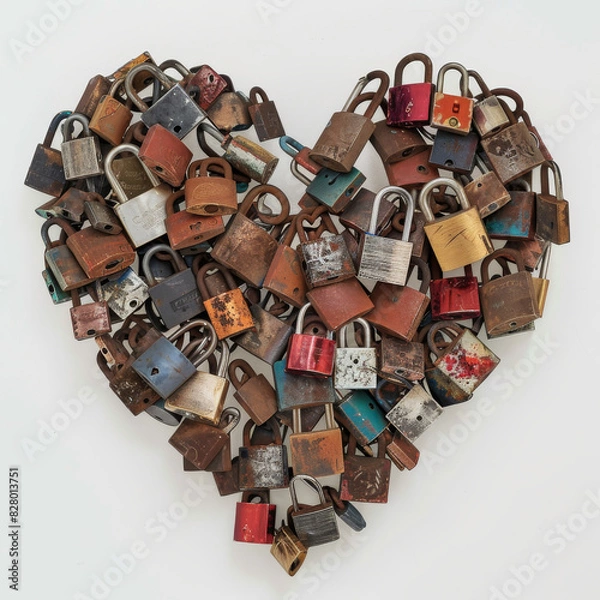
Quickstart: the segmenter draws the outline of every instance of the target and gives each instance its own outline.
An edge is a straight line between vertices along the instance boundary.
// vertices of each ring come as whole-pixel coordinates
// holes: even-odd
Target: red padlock
[[[276,509],[276,505],[270,503],[269,490],[251,490],[243,492],[242,501],[236,504],[236,510],[234,528],[234,541],[249,543],[271,544],[274,536],[274,528]]]
[[[304,318],[311,304],[307,303],[302,307],[297,317],[295,333],[291,336],[288,348],[287,360],[285,368],[285,372],[301,375],[324,378],[331,376],[334,368],[336,343],[330,330],[325,337],[307,334],[303,334]]]

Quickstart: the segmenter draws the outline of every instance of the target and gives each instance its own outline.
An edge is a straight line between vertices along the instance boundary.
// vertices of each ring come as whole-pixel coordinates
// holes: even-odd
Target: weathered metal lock
[[[375,193],[363,187],[357,193],[353,201],[339,214],[339,221],[341,225],[358,233],[364,233],[368,231],[373,212],[373,209],[376,197]],[[382,198],[377,213],[375,235],[386,235],[390,230],[390,224],[393,217],[396,212],[396,206],[386,198]]]
[[[65,180],[71,180],[84,179],[103,174],[102,157],[98,140],[90,131],[87,117],[74,113],[65,119],[63,126],[63,141],[61,145],[61,150]],[[72,138],[75,121],[81,124],[82,130],[78,138]]]
[[[523,110],[521,112],[521,118],[522,118],[535,141],[537,146],[544,157],[546,161],[554,161],[551,153],[547,146],[544,142],[538,130],[532,123],[529,115],[527,111]]]
[[[439,178],[424,185],[419,196],[419,205],[427,221],[424,229],[433,251],[443,271],[450,271],[479,261],[492,252],[493,248],[479,213],[478,208],[470,205],[463,188],[457,181],[447,178]],[[444,185],[454,190],[462,210],[456,213],[435,219],[430,205],[430,197],[433,190],[440,185]]]
[[[334,379],[336,389],[350,390],[359,389],[375,389],[377,385],[377,361],[376,350],[372,346],[371,329],[368,323],[362,318],[358,318],[341,328],[335,355],[335,368]],[[347,348],[347,329],[356,323],[363,329],[363,347]]]
[[[414,154],[403,160],[393,163],[384,163],[384,169],[390,185],[411,188],[425,184],[439,177],[439,172],[437,168],[429,164],[429,160],[431,153],[431,148],[425,150]]]
[[[421,283],[419,291],[408,286],[401,286],[380,282],[376,284],[371,293],[370,298],[374,305],[374,309],[366,315],[365,319],[378,330],[400,338],[406,341],[412,340],[422,319],[429,305],[429,298],[427,294],[430,282],[430,270],[426,262],[413,256],[410,263],[421,271]]]
[[[439,71],[432,112],[431,127],[464,135],[468,134],[471,128],[473,113],[474,100],[469,97],[468,82],[469,76],[465,66],[455,62],[450,62],[442,66]],[[452,95],[444,93],[444,77],[449,70],[456,70],[461,74],[460,86],[461,95]]]
[[[254,202],[269,194],[275,198],[280,208],[278,216],[272,218],[258,212],[259,219],[270,225],[276,225],[285,221],[289,215],[290,206],[286,195],[281,189],[270,185],[260,185],[251,189],[246,195],[236,214],[228,224],[225,232],[216,242],[211,253],[212,258],[225,266],[245,282],[255,287],[261,287],[268,271],[277,249],[277,241],[262,227],[247,216]]]
[[[366,526],[366,522],[363,516],[353,504],[346,500],[341,499],[338,490],[330,486],[324,486],[324,492],[326,500],[332,503],[336,514],[340,519],[354,531],[362,531]]]
[[[484,223],[490,239],[511,240],[515,241],[524,240],[533,240],[536,234],[536,194],[532,192],[529,183],[524,179],[519,179],[507,184],[510,201],[485,219]]]
[[[233,131],[240,131],[248,129],[252,126],[252,120],[249,112],[250,100],[244,93],[236,90],[230,77],[224,74],[219,75],[226,81],[227,86],[215,99],[207,110],[207,116],[211,123],[220,131],[224,133],[229,133]]]
[[[54,274],[48,265],[47,261],[44,259],[45,268],[42,272],[42,277],[45,283],[47,289],[54,304],[60,304],[69,301],[71,298],[71,294],[62,290]]]
[[[199,105],[203,110],[207,110],[216,99],[228,86],[228,82],[212,68],[208,65],[204,64],[190,69],[190,75],[187,81],[186,90],[190,95]]]
[[[91,119],[95,111],[98,104],[105,95],[109,92],[111,85],[111,81],[105,76],[98,74],[91,78],[88,82],[81,97],[76,106],[73,112],[84,115],[89,119]]]
[[[312,288],[326,285],[354,277],[356,273],[353,262],[342,235],[337,233],[335,226],[326,211],[326,207],[319,207],[309,215],[300,213],[296,223],[297,232],[301,242],[300,247],[300,252],[303,258],[302,264],[308,286]],[[320,217],[330,236],[322,236],[323,231],[317,239],[309,240],[307,234],[302,225],[305,221],[313,223]]]
[[[315,477],[308,474],[298,473],[290,480],[289,486],[292,501],[292,505],[287,522],[291,522],[296,535],[303,544],[308,548],[335,541],[340,538],[336,515],[332,504],[326,501],[321,484]],[[295,487],[297,481],[303,481],[319,495],[319,504],[312,506],[303,506],[299,504]]]
[[[433,320],[452,320],[475,319],[481,314],[479,294],[479,283],[477,277],[473,276],[472,265],[465,265],[465,276],[459,276],[443,278],[441,272],[430,282],[431,316]]]
[[[166,202],[166,229],[170,245],[174,251],[187,249],[190,253],[199,251],[203,242],[214,238],[225,231],[222,215],[203,216],[192,213],[184,209],[176,211],[176,206],[185,201],[185,190],[179,190],[172,193]]]
[[[123,229],[122,225],[112,208],[108,206],[105,199],[100,194],[90,193],[88,197],[84,200],[83,207],[85,216],[89,221],[91,227],[96,230],[111,235],[120,235]]]
[[[343,451],[341,430],[337,425],[334,418],[333,403],[326,403],[325,408],[326,429],[320,430],[314,430],[307,432],[302,432],[301,419],[301,408],[293,408],[293,432],[289,438],[289,444],[293,474],[307,474],[317,478],[342,473],[344,468],[343,461]]]
[[[223,409],[219,422],[218,427],[229,431],[228,439],[217,455],[209,464],[205,470],[212,473],[229,474],[230,478],[229,480],[236,488],[235,492],[239,492],[239,470],[238,457],[236,457],[235,467],[231,451],[231,432],[239,423],[241,419],[241,413],[239,409],[235,407],[228,407]],[[184,470],[196,470],[195,466],[184,459]],[[221,482],[224,483],[224,478],[221,478]],[[231,472],[236,468],[236,473]],[[208,359],[212,359],[214,354]]]
[[[392,432],[386,429],[383,433],[387,442],[386,453],[392,462],[398,469],[402,470],[406,469],[411,470],[415,468],[418,463],[420,456],[420,452],[407,438],[397,431]]]
[[[432,82],[433,65],[431,59],[424,53],[413,53],[404,57],[397,65],[395,72],[394,86],[389,89],[389,107],[387,117],[387,124],[391,126],[410,127],[420,127],[429,125],[431,114],[431,108],[435,87]],[[404,70],[408,64],[417,61],[424,64],[424,82],[408,84],[403,84],[402,80]]]
[[[408,241],[413,244],[412,255],[414,257],[428,260],[429,254],[429,245],[424,231],[424,227],[426,222],[424,215],[420,212],[415,212],[410,227]],[[401,239],[405,229],[406,213],[402,212],[397,212],[393,217],[391,221],[391,226],[392,230],[387,234],[394,239]],[[416,205],[418,197],[418,190],[411,189],[411,194]]]
[[[179,138],[159,124],[150,126],[139,151],[139,158],[156,176],[172,186],[177,187],[181,186],[186,176],[187,167],[192,159],[193,153]]]
[[[139,149],[134,144],[122,144],[112,149],[105,158],[105,171],[109,182],[114,191],[119,203],[114,209],[134,247],[138,248],[166,234],[166,201],[173,191],[168,185],[163,183],[140,162],[143,166],[154,187],[132,198],[128,198],[119,180],[115,175],[112,168],[112,163],[118,155],[124,152],[129,152],[138,157]]]
[[[103,197],[99,194],[81,189],[83,186],[77,185],[77,187],[73,186],[68,188],[59,198],[56,198],[36,209],[36,213],[43,218],[48,218],[52,216],[56,216],[64,218],[73,223],[80,224],[84,217],[84,205],[86,200],[90,199],[94,200],[98,200]]]
[[[299,539],[290,527],[286,525],[283,520],[281,527],[275,531],[274,538],[271,548],[271,553],[282,567],[290,576],[294,576],[298,571],[302,565],[307,555],[307,548]]]
[[[410,193],[402,187],[389,186],[382,189],[377,195],[374,203],[369,230],[361,237],[360,252],[360,265],[357,276],[398,285],[405,285],[413,248],[412,243],[408,241],[414,212],[414,200]],[[398,196],[406,204],[406,214],[403,240],[396,240],[376,235],[377,219],[381,200],[392,195]]]
[[[99,280],[96,280],[95,285],[97,300],[86,304],[81,305],[80,293],[80,289],[75,289],[71,291],[71,296],[73,305],[70,310],[70,314],[74,337],[79,341],[91,338],[111,332],[111,324],[108,306],[106,302],[103,298],[102,291]]]
[[[404,383],[409,390],[395,405],[385,416],[391,424],[411,442],[413,442],[425,432],[429,427],[442,413],[442,408],[427,392],[421,385],[406,380]]]
[[[286,372],[286,360],[280,360],[273,365],[273,373],[277,396],[278,411],[288,411],[297,407],[308,408],[335,402],[336,397],[332,377],[321,378],[309,377]],[[323,416],[317,411],[314,415],[319,419]]]
[[[126,268],[115,280],[110,280],[103,284],[102,288],[104,296],[110,309],[121,319],[125,319],[139,309],[149,297],[147,285],[132,268]]]
[[[473,106],[473,123],[479,135],[482,139],[494,134],[510,124],[510,120],[497,96],[492,93],[479,73],[473,70],[468,70],[468,76],[476,81],[482,93]]]
[[[130,70],[125,79],[125,88],[127,96],[142,113],[141,119],[148,128],[157,123],[161,125],[180,139],[184,137],[208,117],[205,112],[196,104],[180,84],[173,81],[162,71],[154,65],[143,64],[137,66]],[[158,81],[166,91],[160,98],[149,107],[140,97],[133,84],[134,77],[143,72],[148,73]]]
[[[78,261],[66,243],[56,242],[51,242],[49,236],[49,229],[54,225],[59,226],[67,235],[74,234],[75,231],[69,222],[59,217],[51,217],[44,222],[41,229],[41,236],[46,249],[44,256],[46,263],[53,274],[61,290],[66,292],[85,286],[95,280],[86,274]]]
[[[231,470],[222,472],[216,471],[212,471],[213,478],[220,496],[226,496],[241,492],[240,491],[238,482],[239,472],[239,457],[237,456],[231,458]],[[197,469],[192,464],[186,462],[185,464],[191,468]],[[224,414],[228,409],[225,409]]]
[[[345,173],[349,173],[376,128],[371,119],[383,100],[389,86],[389,76],[384,71],[372,71],[359,80],[341,112],[335,112],[309,154],[310,158],[319,164],[334,171]],[[376,79],[380,81],[379,88],[363,116],[348,111],[348,108],[353,101],[371,81]]]
[[[273,442],[268,444],[251,444],[250,433],[255,424],[252,420],[248,420],[243,430],[243,445],[239,450],[239,484],[241,490],[274,489],[289,487],[289,475],[287,455],[287,448],[283,444],[278,422],[275,418],[271,416],[270,423],[273,434]]]
[[[334,406],[334,412],[336,419],[342,426],[346,428],[359,444],[363,446],[369,444],[379,436],[386,428],[388,424],[382,411],[369,392],[362,390],[355,390],[342,397]]]
[[[206,123],[201,123],[197,130],[198,141],[201,147],[205,144],[205,134],[208,133],[211,137],[219,142],[221,149],[225,151],[222,157],[235,169],[261,184],[267,184],[274,172],[279,160],[276,156],[258,144],[240,135],[236,136],[229,135],[225,136],[213,126]]]
[[[112,80],[124,80],[129,72],[135,67],[144,64],[156,65],[156,64],[149,52],[145,51],[131,59],[127,61],[107,77]],[[148,86],[147,76],[139,73],[134,79],[132,83],[134,88],[140,90]]]
[[[501,360],[469,330],[449,321],[443,321],[432,325],[427,334],[427,340],[429,348],[438,358],[433,362],[435,367],[450,378],[461,389],[468,395],[472,394],[494,370]],[[438,349],[434,337],[438,331],[447,331],[452,330],[457,334],[448,346],[442,350]]]
[[[110,144],[116,146],[122,143],[126,132],[132,120],[133,116],[131,109],[133,103],[129,99],[124,104],[117,96],[120,88],[124,86],[124,79],[117,79],[110,87],[106,94],[102,96],[93,114],[90,118],[89,127],[91,131]]]
[[[383,333],[381,339],[379,346],[379,369],[378,373],[381,377],[390,381],[396,383],[399,377],[407,379],[411,381],[417,381],[423,379],[425,372],[425,354],[423,344],[417,341],[406,341],[390,335]]]
[[[61,122],[70,116],[72,112],[68,110],[57,113],[53,118],[42,143],[37,145],[24,181],[24,185],[41,192],[56,197],[61,195],[65,189],[67,182],[65,178],[62,155],[60,150],[51,147],[54,138]]]
[[[268,98],[267,94],[262,88],[255,86],[249,92],[250,105],[248,107],[249,114],[256,131],[258,138],[260,142],[285,136],[285,130],[274,102]]]
[[[222,265],[213,261],[200,268],[196,277],[196,281],[205,309],[220,341],[243,332],[254,327],[252,315],[240,289],[236,285],[231,273]],[[223,275],[229,289],[221,294],[211,297],[206,285],[205,276],[213,269],[219,270]]]
[[[377,457],[365,456],[356,456],[357,441],[354,437],[350,436],[344,461],[344,470],[340,479],[340,499],[346,501],[377,503],[387,503],[391,472],[391,461],[385,457],[387,443],[384,435],[380,435],[377,439]]]
[[[243,492],[242,501],[236,504],[236,509],[234,525],[234,541],[249,543],[272,544],[274,537],[274,530],[276,510],[276,504],[270,504],[269,490],[248,490]]]
[[[289,373],[314,377],[329,377],[333,374],[336,345],[332,332],[328,331],[327,337],[318,336],[302,333],[305,315],[311,306],[310,302],[302,307],[297,317],[295,333],[290,338],[285,370]]]
[[[233,396],[240,405],[257,425],[261,425],[274,416],[277,411],[277,400],[275,391],[271,384],[263,374],[257,374],[247,362],[242,359],[237,359],[229,362],[228,372],[229,378],[235,389]],[[240,369],[244,375],[242,378],[238,378],[236,369]]]
[[[306,193],[319,204],[327,207],[330,212],[337,214],[344,210],[348,205],[357,191],[367,178],[355,166],[348,173],[340,173],[327,168],[321,168],[312,180],[305,176],[300,170],[300,163],[292,161],[289,166],[292,173],[301,183],[307,186]]]
[[[526,269],[532,271],[539,268],[545,249],[551,243],[536,237],[532,240],[507,241],[504,247],[508,249],[516,250],[521,255]]]
[[[475,158],[475,163],[477,167],[481,172],[480,176],[470,181],[464,185],[464,191],[471,205],[478,207],[481,217],[484,218],[498,210],[509,202],[511,198],[509,193],[494,172],[489,170],[480,156],[476,153]]]
[[[513,250],[502,248],[494,252],[484,259],[481,266],[482,281],[481,294],[481,305],[486,328],[488,335],[497,335],[521,328],[540,317],[540,311],[536,296],[531,273],[525,270],[522,258],[519,253]],[[502,257],[517,264],[517,272],[491,281],[489,270],[491,262]]]
[[[545,306],[550,282],[548,278],[548,273],[551,255],[551,244],[548,244],[544,251],[538,276],[532,278],[533,282],[541,318],[543,315]]]
[[[479,145],[479,137],[477,133],[472,131],[465,134],[459,134],[444,130],[439,130],[436,135],[433,144],[429,161],[431,165],[457,173],[462,174],[469,174],[473,170],[475,159],[476,151]]]
[[[541,187],[541,193],[536,194],[536,235],[555,244],[564,244],[570,242],[570,232],[569,203],[564,198],[561,172],[556,162],[552,161],[543,164],[540,169]],[[551,170],[553,174],[555,195],[550,194],[549,177]]]
[[[204,216],[233,214],[238,210],[236,186],[233,177],[231,165],[222,158],[209,158],[199,161],[195,161],[189,165],[188,178],[185,183],[186,210],[191,213]],[[209,175],[209,166],[217,165],[223,169],[224,176]]]

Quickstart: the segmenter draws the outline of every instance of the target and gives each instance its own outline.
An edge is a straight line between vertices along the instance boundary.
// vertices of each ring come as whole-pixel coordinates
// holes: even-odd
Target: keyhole
[[[132,300],[129,302],[129,306],[132,308],[138,307],[137,306],[138,304],[137,300]]]
[[[151,376],[155,376],[159,374],[160,371],[159,370],[157,367],[153,367],[151,371]]]
[[[179,125],[175,125],[173,128],[173,131],[176,133],[180,133],[182,129],[183,128]]]
[[[447,159],[444,164],[446,167],[450,167],[454,166],[454,161],[450,159]]]
[[[416,417],[417,421],[422,421],[423,417],[420,415],[419,415]]]

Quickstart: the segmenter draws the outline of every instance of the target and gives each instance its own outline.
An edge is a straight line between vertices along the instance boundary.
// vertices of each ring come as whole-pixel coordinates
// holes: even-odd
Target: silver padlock
[[[414,200],[411,194],[404,188],[395,186],[386,186],[375,196],[369,229],[361,238],[360,251],[360,263],[357,276],[402,286],[405,285],[413,249],[413,243],[408,241],[410,234],[414,212]],[[376,235],[377,223],[379,209],[382,199],[394,194],[406,203],[406,214],[403,232],[401,241]]]
[[[102,158],[98,138],[90,132],[88,119],[83,115],[75,113],[65,119],[63,127],[63,141],[61,148],[62,161],[66,180],[86,179],[103,173]],[[72,138],[75,122],[81,123],[82,133],[76,138]]]
[[[336,389],[348,390],[357,389],[375,389],[377,385],[377,358],[375,348],[371,347],[372,338],[370,325],[363,318],[358,318],[341,328],[339,332],[335,361],[335,373],[334,377]],[[347,347],[347,327],[352,327],[354,323],[358,323],[363,329],[364,335],[364,347],[357,347],[353,348]]]
[[[139,276],[134,270],[128,267],[114,280],[109,280],[102,285],[102,289],[106,300],[110,309],[121,319],[125,319],[142,307],[149,296],[148,290],[148,286]]]

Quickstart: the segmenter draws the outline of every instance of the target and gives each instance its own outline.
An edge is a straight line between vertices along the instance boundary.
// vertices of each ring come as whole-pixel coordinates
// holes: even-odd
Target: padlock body
[[[219,339],[222,340],[241,333],[254,327],[254,322],[251,313],[243,296],[242,292],[239,288],[235,288],[204,301],[204,306]]]
[[[57,197],[62,194],[66,186],[66,182],[61,151],[55,149],[46,147],[38,143],[24,181],[25,185],[38,191]]]
[[[300,509],[291,513],[291,518],[296,535],[305,546],[307,548],[324,544],[337,540],[340,536],[335,513],[333,506],[329,503]]]
[[[484,222],[486,230],[491,239],[511,240],[515,241],[524,240],[532,240],[536,234],[536,194],[532,192],[520,191],[509,191],[511,201],[486,218]]]
[[[228,86],[228,82],[208,65],[201,65],[197,71],[193,73],[188,85],[188,89],[193,86],[197,86],[199,89],[198,103],[203,110],[207,110],[209,107]]]
[[[94,279],[86,275],[86,274],[70,249],[65,245],[61,245],[48,249],[45,253],[45,259],[61,289],[66,292],[82,287],[91,283]]]
[[[413,442],[421,436],[426,430],[442,413],[442,409],[432,397],[419,385],[416,385],[385,415],[389,422],[409,440]]]
[[[410,441],[397,431],[395,431],[391,439],[386,446],[386,454],[395,465],[401,470],[405,469],[412,470],[418,463],[420,456],[420,452]]]
[[[99,301],[70,308],[71,319],[74,336],[76,340],[84,340],[111,332],[111,326],[107,302],[103,301]]]
[[[476,206],[479,210],[481,217],[484,218],[498,210],[509,202],[511,198],[509,193],[500,181],[494,172],[487,172],[464,186],[464,191],[471,206]]]
[[[286,372],[299,375],[308,375],[314,377],[330,377],[333,373],[336,344],[334,340],[318,336],[294,333],[291,337],[289,342],[288,353],[286,364]]]
[[[221,215],[211,216],[202,216],[190,213],[186,211],[180,211],[167,216],[166,221],[166,227],[170,245],[175,250],[182,250],[194,247],[206,241],[214,238],[225,231],[223,219]]]
[[[188,178],[185,183],[185,202],[187,212],[198,215],[207,216],[223,215],[232,214],[237,211],[237,194],[235,182],[231,179],[216,176],[212,177],[205,176]]]
[[[462,276],[442,279],[432,280],[430,284],[431,305],[432,320],[452,320],[475,319],[481,315],[478,281],[476,277]]]
[[[306,295],[307,287],[302,266],[301,259],[297,251],[290,246],[278,245],[268,270],[263,281],[263,287],[274,294],[279,298],[297,308],[301,308],[306,302]]]
[[[434,94],[434,99],[431,122],[431,126],[440,129],[464,135],[468,134],[471,128],[473,113],[474,100],[470,98],[448,94],[439,91]]]
[[[248,129],[252,126],[252,120],[249,111],[250,100],[239,92],[224,91],[217,96],[206,112],[210,120],[221,132],[228,133],[232,131],[240,131]]]
[[[389,99],[387,121],[388,126],[417,127],[421,127],[429,124],[431,116],[431,108],[435,87],[432,83],[426,82],[404,84],[392,87],[389,91]]]
[[[341,212],[351,201],[354,195],[366,180],[366,176],[354,167],[347,173],[341,173],[325,168],[319,170],[315,177],[307,187],[306,192],[321,204],[327,206],[332,213],[337,214]]]
[[[344,457],[344,470],[340,480],[340,500],[347,501],[377,503],[387,503],[391,471],[391,461],[387,458],[381,458],[349,455]]]
[[[127,199],[132,199],[137,197],[152,189],[154,186],[138,157],[132,154],[128,155],[119,155],[113,160],[112,167],[113,172],[117,180],[118,180]]]
[[[480,137],[484,138],[494,134],[506,126],[510,125],[509,119],[496,96],[489,96],[475,103],[473,109],[473,123]]]
[[[246,382],[237,390],[233,394],[236,400],[256,425],[261,425],[273,416],[278,411],[276,393],[271,384],[263,374],[251,378]]]
[[[112,208],[98,201],[84,201],[84,211],[85,215],[89,221],[92,228],[105,234],[116,235],[120,234],[123,230],[122,225]]]
[[[113,146],[117,146],[121,144],[125,133],[130,124],[133,117],[131,110],[114,97],[106,95],[99,102],[90,120],[88,129]]]
[[[365,188],[361,188],[357,193],[352,201],[343,211],[339,216],[339,222],[346,228],[361,233],[368,231],[372,214],[375,197],[375,193]],[[376,224],[376,229],[375,233],[378,235],[384,235],[389,231],[392,218],[396,212],[396,206],[385,198],[382,198],[379,207]]]
[[[413,246],[411,242],[391,239],[366,233],[361,237],[360,264],[357,276],[402,286],[405,285],[412,254]]]
[[[345,390],[358,389],[375,389],[377,386],[377,358],[375,348],[336,348],[334,381],[336,388]]]
[[[103,294],[111,310],[121,319],[125,319],[131,314],[139,309],[149,296],[148,291],[148,287],[145,282],[141,279],[133,269],[127,268],[117,279],[108,281],[102,285]]]
[[[66,180],[72,180],[89,178],[103,173],[102,160],[102,155],[97,137],[91,136],[82,137],[61,143],[61,152],[63,159],[63,166]]]
[[[425,375],[428,387],[432,396],[439,405],[443,407],[452,406],[468,401],[473,395],[466,392],[452,379],[433,365],[426,368]]]
[[[137,373],[132,367],[132,363],[137,359],[131,355],[122,368],[117,371],[109,381],[109,387],[122,402],[127,409],[135,416],[140,414],[160,400],[160,397]]]
[[[544,194],[537,194],[536,199],[536,224],[535,231],[536,235],[543,239],[559,245],[570,242],[570,229],[569,206],[568,201]]]
[[[303,265],[308,286],[312,288],[355,277],[355,270],[353,262],[341,233],[307,242],[300,244],[300,251],[304,260]]]
[[[297,572],[302,565],[307,555],[307,549],[294,533],[288,526],[284,525],[275,533],[274,540],[271,549],[271,553],[287,573],[292,577]]]
[[[101,75],[96,75],[90,79],[76,107],[73,112],[78,114],[82,114],[91,119],[99,103],[104,96],[108,94],[111,84],[109,79]]]
[[[221,145],[225,152],[223,158],[229,162],[235,170],[242,172],[253,180],[263,184],[267,184],[276,169],[279,159],[260,145],[242,136],[235,136],[228,135]]]
[[[224,431],[219,428],[206,423],[184,419],[169,440],[169,443],[199,470],[204,470],[218,454],[226,443],[229,437]]]
[[[277,403],[279,411],[287,411],[294,408],[318,406],[327,403],[334,403],[336,398],[333,381],[331,377],[324,378],[308,377],[287,372],[286,368],[286,360],[276,362],[273,366],[274,379],[277,395]]]
[[[276,505],[263,503],[241,502],[236,503],[236,512],[234,526],[234,541],[249,543],[272,544],[273,540],[276,509]]]
[[[344,469],[344,462],[341,431],[337,426],[335,429],[330,429],[306,432],[296,432],[291,434],[289,438],[289,444],[293,474],[307,474],[317,478],[342,473]]]
[[[425,361],[424,346],[422,343],[411,341],[406,341],[384,333],[381,338],[380,349],[380,358],[379,373],[381,377],[395,382],[399,376],[412,381],[417,381],[423,379],[425,371]]]
[[[260,445],[244,446],[239,449],[239,484],[241,490],[270,489],[277,489],[288,487],[289,479],[287,447],[279,444],[270,444],[266,445]]]
[[[406,159],[413,155],[426,150],[428,146],[417,129],[410,129],[403,127],[391,126],[384,120],[375,123],[375,129],[370,139],[372,145],[384,164],[398,162]]]
[[[431,151],[430,160],[430,164],[440,168],[449,170],[456,173],[463,174],[469,174],[473,169],[476,151],[479,144],[479,136],[474,132],[470,132],[465,135],[460,135],[456,133],[443,130],[439,130],[436,135]]]
[[[251,104],[248,108],[249,114],[256,131],[257,136],[261,142],[272,139],[279,138],[285,135],[285,130],[276,107],[274,101],[269,100],[256,104]]]
[[[60,304],[67,301],[71,299],[70,294],[62,290],[52,271],[49,268],[42,271],[42,276],[54,304]]]
[[[341,401],[337,402],[334,408],[336,414],[336,418],[341,418],[342,423],[356,439],[357,443],[364,446],[374,441],[386,428],[388,424],[383,413],[373,398],[368,392],[361,390],[357,390],[346,395]]]
[[[425,151],[416,153],[404,160],[392,163],[384,163],[384,167],[388,182],[391,185],[409,188],[422,185],[440,177],[439,172],[437,168],[429,164],[431,151],[429,148]]]

